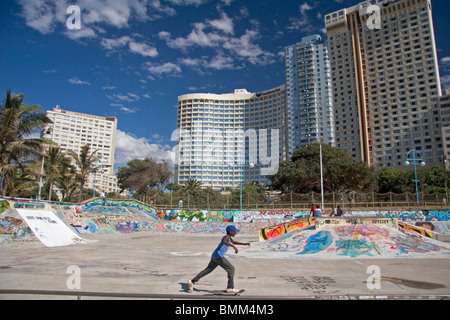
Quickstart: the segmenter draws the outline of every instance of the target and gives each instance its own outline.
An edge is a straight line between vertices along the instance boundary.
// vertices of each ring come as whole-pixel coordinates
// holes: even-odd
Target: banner
[[[17,211],[27,224],[32,231],[45,246],[49,247],[62,246],[76,244],[83,244],[87,242],[85,239],[79,237],[51,211],[44,211],[21,209],[17,209]]]

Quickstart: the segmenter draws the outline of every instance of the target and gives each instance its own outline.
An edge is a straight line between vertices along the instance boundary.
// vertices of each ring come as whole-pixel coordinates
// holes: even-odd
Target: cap
[[[227,232],[232,231],[239,232],[239,230],[233,225],[229,225],[231,226],[227,226],[226,230]]]

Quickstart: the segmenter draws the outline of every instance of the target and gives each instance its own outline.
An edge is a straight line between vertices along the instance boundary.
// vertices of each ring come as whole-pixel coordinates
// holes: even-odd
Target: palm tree
[[[24,104],[24,94],[12,94],[9,88],[6,93],[6,98],[4,104],[0,106],[0,174],[1,178],[0,191],[1,195],[6,195],[7,189],[6,187],[14,175],[13,171],[17,167],[24,171],[24,166],[23,159],[28,158],[28,156],[41,154],[44,144],[52,143],[50,141],[38,138],[27,139],[27,137],[42,129],[43,126],[52,122],[42,111],[41,107],[37,105],[33,106],[28,106]]]
[[[200,190],[202,185],[203,184],[199,181],[195,179],[191,179],[187,181],[183,188],[186,193],[191,194],[196,192]]]
[[[76,180],[76,170],[74,166],[69,166],[71,167],[61,167],[60,170],[60,174],[59,178],[56,182],[56,185],[62,194],[62,201],[67,201],[71,202],[76,200],[72,200],[72,196],[73,194],[76,190],[78,186],[78,184]]]
[[[51,196],[53,185],[57,183],[62,177],[62,173],[68,169],[73,167],[71,163],[71,158],[67,157],[63,150],[59,147],[50,147],[46,153],[44,157],[44,174],[46,189],[48,193],[48,200],[51,200]]]
[[[98,165],[96,164],[97,160],[101,159],[101,155],[96,154],[98,149],[91,153],[90,152],[90,146],[91,145],[87,144],[82,147],[79,155],[74,152],[70,150],[69,153],[75,162],[76,166],[76,179],[78,182],[79,192],[80,190],[78,202],[82,201],[81,200],[81,193],[84,187],[88,181],[90,174],[94,174],[109,166],[104,164]]]

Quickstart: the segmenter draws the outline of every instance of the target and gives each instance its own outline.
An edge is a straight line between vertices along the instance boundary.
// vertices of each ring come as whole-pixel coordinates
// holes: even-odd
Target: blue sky
[[[150,156],[159,159],[168,159],[174,144],[171,140],[171,134],[176,129],[177,97],[182,94],[203,92],[227,93],[241,87],[255,93],[284,84],[284,47],[299,42],[304,35],[319,34],[326,38],[323,19],[324,14],[357,4],[361,1],[339,0],[262,1],[235,0],[0,0],[0,88],[2,102],[7,88],[26,95],[25,104],[40,104],[46,111],[58,105],[67,110],[119,118],[116,152],[116,165],[124,164],[133,158]],[[450,4],[449,0],[433,0],[433,11],[436,39],[443,88],[450,88],[450,20],[448,16]],[[72,3],[81,8],[81,30],[68,30],[66,23],[70,15],[65,12]]]

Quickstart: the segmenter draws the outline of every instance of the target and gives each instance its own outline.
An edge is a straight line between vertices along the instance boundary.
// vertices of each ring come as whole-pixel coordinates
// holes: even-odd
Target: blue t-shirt
[[[223,241],[226,236],[221,240],[221,241],[219,245],[213,253],[212,256],[212,258],[217,259],[223,258],[225,255],[227,251],[230,246],[224,244]]]

